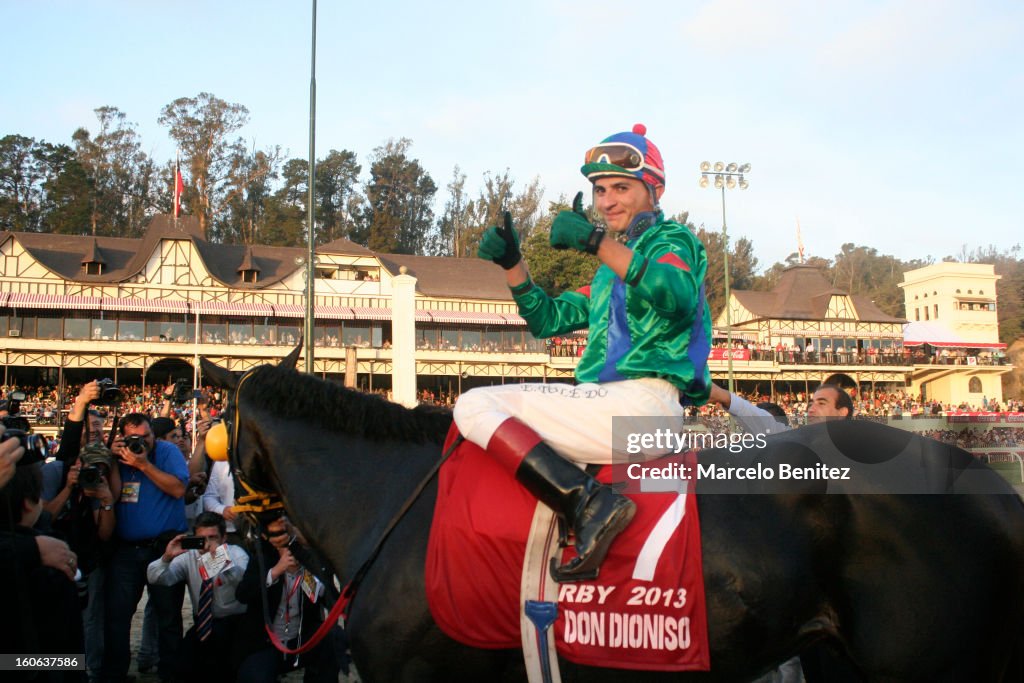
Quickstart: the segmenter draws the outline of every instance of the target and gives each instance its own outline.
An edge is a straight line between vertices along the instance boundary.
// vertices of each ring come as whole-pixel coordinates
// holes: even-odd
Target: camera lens
[[[26,434],[24,431],[16,429],[9,429],[0,436],[0,441],[10,438],[14,438],[18,440],[21,446],[25,449],[25,453],[19,461],[17,466],[24,466],[40,462],[44,462],[48,456],[47,440],[45,436],[30,434]]]
[[[141,455],[145,453],[147,449],[147,446],[142,436],[134,435],[124,439],[124,444],[129,450],[137,455]]]

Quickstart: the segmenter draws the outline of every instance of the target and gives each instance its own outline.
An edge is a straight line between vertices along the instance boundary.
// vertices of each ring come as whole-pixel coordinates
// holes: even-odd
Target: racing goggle
[[[607,143],[591,148],[585,155],[585,164],[609,164],[617,166],[627,171],[639,171],[645,169],[644,155],[636,148],[626,143]]]

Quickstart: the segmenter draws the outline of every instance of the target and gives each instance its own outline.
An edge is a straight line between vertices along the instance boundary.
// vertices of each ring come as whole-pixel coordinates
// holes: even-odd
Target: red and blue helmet
[[[665,185],[664,163],[657,147],[645,137],[646,127],[639,123],[634,125],[631,131],[617,133],[606,138],[598,145],[587,151],[584,164],[581,168],[582,174],[592,181],[602,177],[617,176],[636,178],[653,188]]]

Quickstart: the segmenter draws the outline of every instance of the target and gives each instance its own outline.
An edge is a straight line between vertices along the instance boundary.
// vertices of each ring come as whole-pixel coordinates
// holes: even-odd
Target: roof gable
[[[852,295],[834,287],[821,273],[817,267],[798,263],[786,269],[775,288],[769,292],[760,292],[748,290],[733,290],[732,294],[743,307],[749,311],[752,317],[766,319],[817,320],[826,319],[835,314],[842,314],[845,308],[845,319],[855,319],[867,322],[904,322],[904,320],[885,314],[866,296]],[[842,305],[844,299],[849,300],[850,306]]]

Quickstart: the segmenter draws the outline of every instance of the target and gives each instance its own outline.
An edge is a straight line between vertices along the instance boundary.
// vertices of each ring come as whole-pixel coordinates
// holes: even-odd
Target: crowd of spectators
[[[1011,399],[1002,404],[983,396],[978,403],[944,404],[934,400],[927,400],[919,395],[912,395],[903,390],[864,390],[852,396],[856,415],[863,417],[892,417],[939,416],[969,412],[1011,413],[1024,412],[1024,401]],[[778,392],[773,395],[756,391],[748,392],[737,390],[737,394],[754,404],[765,401],[779,405],[791,419],[798,419],[806,413],[809,394],[803,391]],[[725,414],[719,405],[709,403],[700,409],[701,414]]]
[[[719,341],[712,344],[712,349],[740,351],[746,361],[769,361],[782,364],[896,365],[942,364],[955,365],[998,365],[1007,362],[1005,352],[1000,349],[979,351],[962,348],[936,348],[926,345],[909,347],[894,343],[886,347],[878,347],[864,343],[858,346],[852,338],[841,344],[823,340],[819,346],[798,346],[780,343],[773,346],[765,342],[738,340],[731,342]]]
[[[865,389],[853,396],[856,414],[865,417],[910,417],[924,415],[944,415],[968,412],[1010,413],[1024,412],[1024,401],[1012,399],[1000,403],[984,396],[976,402],[964,402],[956,405],[925,399],[919,395],[912,395],[902,389]],[[56,387],[17,387],[28,394],[22,405],[22,414],[33,416],[38,424],[48,424],[46,416],[65,415],[71,408],[79,386],[69,386],[65,391],[65,401],[58,412]],[[119,412],[142,412],[156,416],[163,406],[165,388],[161,386],[147,385],[146,389],[131,385],[120,387],[126,396]],[[808,395],[803,391],[777,392],[772,396],[764,392],[739,390],[737,394],[752,402],[771,401],[781,406],[789,416],[797,418],[806,413]],[[419,402],[452,407],[459,393],[453,388],[424,388],[418,391],[417,398]],[[186,437],[190,437],[191,423],[191,404],[187,403],[171,407],[170,417],[182,422]],[[565,349],[551,352],[556,355],[574,355],[581,351],[581,345],[566,338],[552,343],[552,349]],[[223,402],[224,396],[219,389],[207,387],[202,391],[209,400],[209,409],[215,417]],[[722,412],[717,406],[710,404],[700,409],[703,414]],[[390,391],[377,388],[374,392],[390,399]],[[0,390],[5,395],[14,387],[2,386]]]
[[[961,430],[945,429],[926,430],[919,432],[923,435],[943,442],[950,443],[967,450],[1000,448],[1005,447],[1017,447],[1024,446],[1024,427],[994,427],[983,429],[968,426]]]
[[[12,390],[22,390],[27,398],[21,402],[21,414],[30,419],[32,423],[42,425],[55,425],[71,411],[83,385],[72,384],[65,387],[62,402],[57,388],[53,386],[41,386],[27,387],[12,385],[0,385],[0,395],[7,396]],[[119,385],[124,400],[117,406],[117,413],[141,412],[155,417],[161,414],[166,402],[164,397],[168,387],[150,384],[144,388],[139,385]],[[190,434],[192,417],[192,403],[187,402],[170,404],[167,417],[182,422]],[[224,395],[220,389],[213,387],[203,387],[202,392],[212,416],[216,416],[223,403]],[[97,410],[102,416],[109,417],[113,411],[108,407],[102,407]]]
[[[67,390],[68,400],[59,405],[57,392],[51,386],[26,390],[31,411],[48,408],[61,416],[62,438],[55,441],[54,457],[44,464],[41,457],[2,470],[0,516],[0,553],[6,585],[30,607],[9,606],[4,620],[13,630],[2,651],[24,654],[85,653],[85,671],[54,672],[54,680],[126,681],[132,656],[141,674],[154,668],[162,681],[275,681],[278,675],[302,667],[305,681],[335,681],[346,656],[343,636],[336,632],[302,658],[277,655],[263,636],[262,585],[270,592],[270,628],[288,648],[298,647],[319,626],[326,611],[316,579],[299,564],[285,547],[277,550],[262,542],[244,543],[235,526],[234,493],[229,472],[215,470],[205,454],[204,441],[223,396],[208,388],[196,402],[196,439],[191,438],[192,401],[175,403],[175,387],[121,387],[122,401],[116,406],[100,406],[101,387],[95,381]],[[130,627],[145,590],[149,596],[138,649],[133,652]],[[185,631],[181,616],[186,589],[192,604],[192,627]],[[264,576],[249,558],[256,551],[268,556]],[[0,441],[0,460],[5,464],[16,440]],[[198,544],[185,545],[193,535]]]

